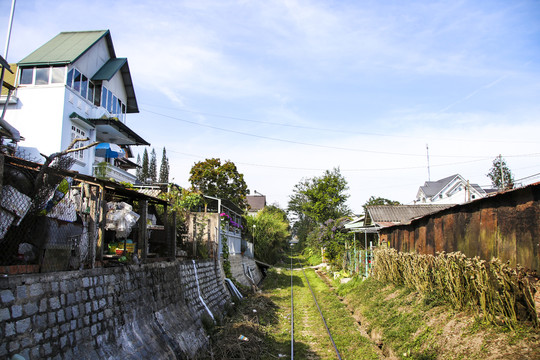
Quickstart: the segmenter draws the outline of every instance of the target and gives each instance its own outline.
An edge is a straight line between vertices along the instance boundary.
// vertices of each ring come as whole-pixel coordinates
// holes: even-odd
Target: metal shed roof
[[[373,222],[383,226],[387,226],[398,223],[407,223],[416,218],[437,212],[448,208],[455,205],[449,204],[428,204],[424,205],[382,205],[366,206],[367,210]]]

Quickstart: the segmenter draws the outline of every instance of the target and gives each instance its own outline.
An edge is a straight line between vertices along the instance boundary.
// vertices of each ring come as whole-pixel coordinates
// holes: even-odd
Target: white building
[[[136,177],[125,170],[136,167],[127,157],[131,154],[130,145],[151,145],[126,125],[126,114],[139,112],[127,59],[116,57],[110,32],[106,30],[96,31],[62,32],[45,44],[17,63],[16,84],[16,91],[5,116],[20,132],[26,140],[19,145],[38,148],[41,153],[50,154],[66,149],[74,138],[89,138],[88,144],[95,141],[119,145],[125,153],[117,158],[97,156],[95,148],[72,153],[76,161],[71,169],[87,175],[96,175],[96,170],[100,169],[100,175],[122,181],[134,182]],[[86,143],[79,143],[78,148]]]
[[[455,174],[446,178],[441,179],[437,181],[428,181],[422,186],[418,190],[415,203],[425,203],[430,204],[434,203],[441,204],[459,204],[463,203],[484,197],[488,194],[478,184],[471,184],[467,181],[459,174]]]

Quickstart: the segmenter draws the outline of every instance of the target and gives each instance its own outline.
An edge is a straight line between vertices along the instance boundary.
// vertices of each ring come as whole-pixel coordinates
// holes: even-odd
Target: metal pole
[[[505,183],[503,167],[502,156],[503,155],[499,154],[499,162],[501,177],[501,190],[504,191],[505,189]]]
[[[5,47],[4,54],[4,59],[7,61],[10,40],[12,27],[14,14],[16,2],[16,0],[12,0],[11,12],[9,21],[7,34]]]
[[[365,275],[367,278],[368,271],[368,267],[367,254],[368,250],[367,243],[367,232],[363,233],[365,234]]]
[[[354,272],[357,272],[357,268],[356,251],[356,232],[353,233],[354,249],[353,251],[354,255],[354,260],[353,264],[354,268]]]

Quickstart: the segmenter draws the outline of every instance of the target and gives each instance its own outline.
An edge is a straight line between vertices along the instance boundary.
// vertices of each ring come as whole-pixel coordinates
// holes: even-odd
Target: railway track
[[[329,338],[336,354],[337,359],[341,360],[342,358],[340,353],[335,343],[332,335],[322,311],[320,307],[315,294],[312,288],[308,278],[304,270],[302,263],[300,262],[297,266],[299,265],[299,268],[302,272],[304,278],[308,286],[312,296],[314,305],[315,305],[319,313]],[[291,291],[291,359],[294,359],[294,299],[293,270],[296,270],[293,266],[292,246],[291,248],[291,257],[290,255],[291,262],[290,266],[291,280],[291,285],[290,283]]]

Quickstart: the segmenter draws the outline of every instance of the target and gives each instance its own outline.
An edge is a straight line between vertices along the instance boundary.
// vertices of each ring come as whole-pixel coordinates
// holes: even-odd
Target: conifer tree
[[[514,188],[514,177],[505,160],[500,154],[499,156],[494,159],[492,163],[492,167],[487,175],[492,181],[492,185],[500,191],[502,191]]]
[[[151,152],[150,159],[150,160],[148,172],[148,176],[151,180],[151,182],[156,182],[157,180],[157,159],[156,155],[155,150],[153,147]]]
[[[169,181],[169,164],[167,156],[165,147],[164,146],[163,150],[160,168],[159,181],[161,183],[168,183]]]
[[[137,157],[137,164],[138,166],[136,170],[136,177],[138,181],[143,182],[142,175],[141,177],[142,171],[142,167],[140,154],[138,154]]]
[[[145,149],[143,155],[142,162],[141,177],[141,181],[142,183],[146,183],[148,179],[149,175],[149,161],[148,152],[146,148]]]

